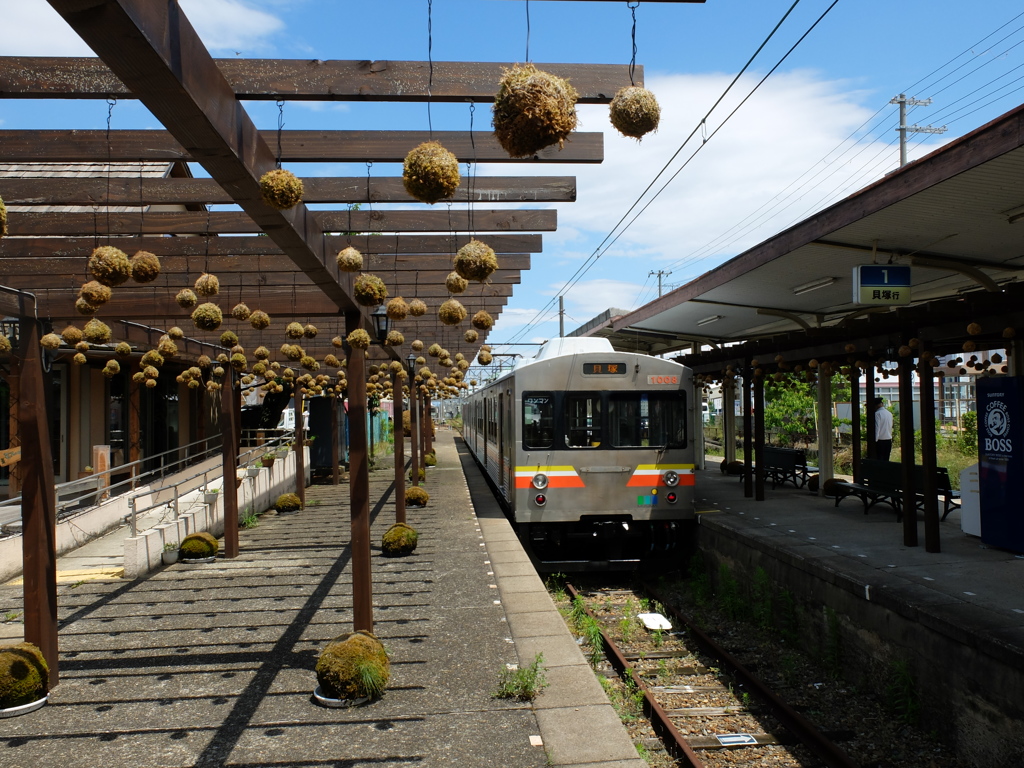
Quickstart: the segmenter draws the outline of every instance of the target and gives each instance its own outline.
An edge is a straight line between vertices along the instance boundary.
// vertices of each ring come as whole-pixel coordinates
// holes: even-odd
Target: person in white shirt
[[[875,398],[873,402],[874,406],[875,430],[875,452],[877,460],[889,461],[892,445],[893,414],[884,406],[882,398]]]

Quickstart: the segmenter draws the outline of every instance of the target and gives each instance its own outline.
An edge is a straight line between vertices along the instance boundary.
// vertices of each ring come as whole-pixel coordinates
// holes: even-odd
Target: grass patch
[[[507,668],[500,671],[497,689],[492,694],[494,698],[511,699],[519,701],[533,701],[546,684],[543,666],[543,655],[538,653],[530,664],[522,668]]]

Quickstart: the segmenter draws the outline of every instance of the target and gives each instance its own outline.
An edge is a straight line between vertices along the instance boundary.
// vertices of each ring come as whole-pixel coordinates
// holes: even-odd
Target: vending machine
[[[1024,552],[1024,401],[1024,391],[1017,377],[1000,376],[977,379],[977,418],[978,422],[980,511],[982,540],[988,545],[1016,552]]]

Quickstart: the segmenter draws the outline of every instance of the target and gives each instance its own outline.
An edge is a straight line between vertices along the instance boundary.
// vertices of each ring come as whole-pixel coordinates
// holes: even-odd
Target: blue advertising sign
[[[910,266],[885,265],[860,265],[853,268],[853,302],[868,305],[905,305],[911,302],[911,270]]]
[[[1024,552],[1024,447],[1024,389],[1017,377],[993,377],[977,379],[977,401],[979,460],[979,481],[982,540],[988,545],[1016,552]]]

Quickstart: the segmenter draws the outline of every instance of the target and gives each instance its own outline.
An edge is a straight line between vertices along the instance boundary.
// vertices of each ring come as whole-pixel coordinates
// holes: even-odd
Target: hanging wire
[[[210,243],[211,238],[210,234],[211,226],[211,217],[212,215],[211,208],[207,208],[206,236],[205,249],[204,272],[209,273],[209,267]]]
[[[629,75],[632,87],[636,85],[634,76],[636,67],[637,46],[636,39],[636,10],[640,4],[639,0],[635,2],[627,2],[627,7],[630,9],[632,17],[632,29],[631,33],[632,47],[632,56],[629,68]]]
[[[285,100],[277,100],[276,102],[279,112],[278,116],[277,133],[276,140],[277,138],[276,166],[279,170],[282,166],[282,135],[284,124],[284,110]]]
[[[431,103],[432,92],[433,74],[432,47],[432,0],[427,0],[428,59],[427,111],[429,138],[433,141],[432,126]]]
[[[530,43],[530,34],[531,30],[530,21],[530,4],[529,0],[526,0],[525,5],[526,27],[525,63],[529,63],[530,59],[529,49]]]
[[[112,153],[111,136],[112,114],[114,108],[117,102],[117,98],[108,98],[106,101],[108,108],[106,124],[107,161],[106,190],[106,218],[107,230],[106,234],[107,242],[109,242],[111,233],[110,226],[110,200],[112,165]]]
[[[368,211],[372,212],[371,180],[371,170],[373,165],[373,161],[367,161],[366,164],[367,173],[366,182],[366,195]]]
[[[468,224],[471,237],[475,234],[474,219],[474,184],[477,161],[477,154],[475,142],[474,127],[475,103],[470,101],[470,124],[469,135],[471,143],[472,153],[472,164],[467,163],[467,168]]]
[[[144,218],[146,210],[146,207],[144,203],[143,182],[143,177],[145,165],[144,161],[140,158],[139,185],[140,220],[140,228],[139,233],[141,238],[145,234],[144,225]]]

